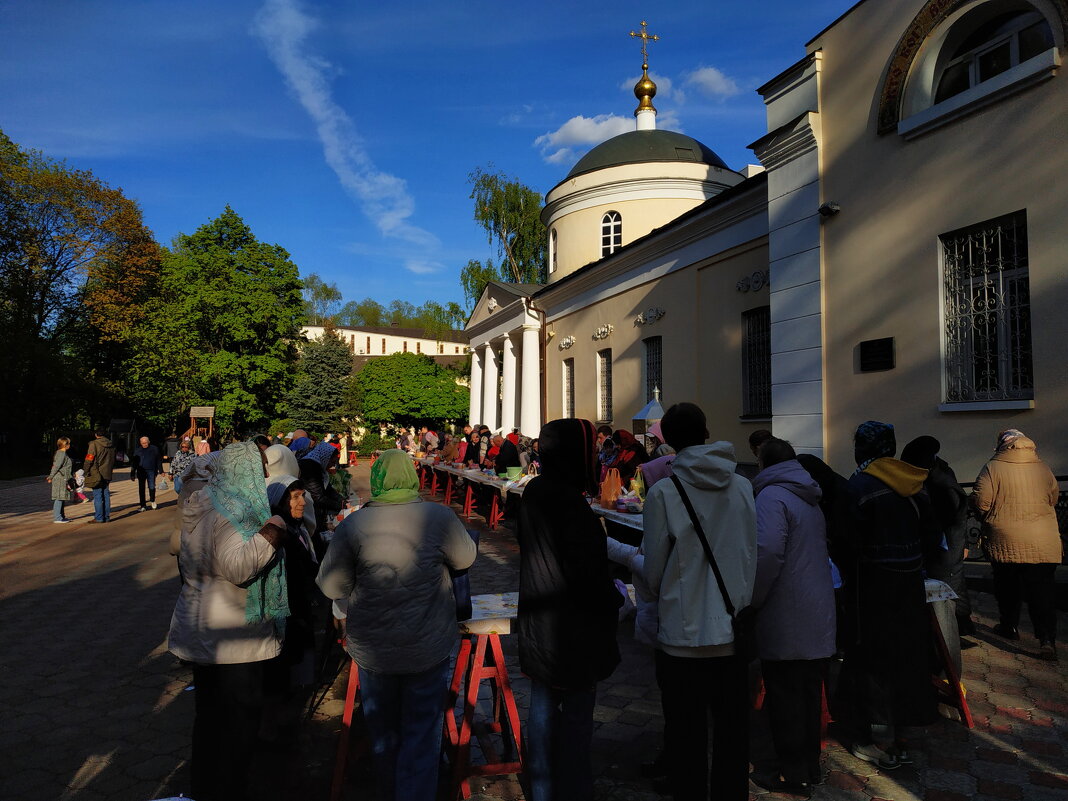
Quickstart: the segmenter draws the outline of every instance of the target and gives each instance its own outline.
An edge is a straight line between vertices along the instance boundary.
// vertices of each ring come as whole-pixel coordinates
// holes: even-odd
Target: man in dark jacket
[[[93,491],[95,513],[93,523],[109,522],[110,517],[110,491],[109,486],[112,478],[116,453],[115,448],[103,430],[97,430],[93,441],[89,443],[87,454],[84,463],[85,485]]]
[[[134,450],[131,468],[131,480],[138,481],[139,499],[139,511],[146,511],[146,483],[148,488],[148,503],[154,511],[157,507],[155,499],[156,487],[156,475],[162,471],[161,451],[144,436],[139,439],[139,446]]]

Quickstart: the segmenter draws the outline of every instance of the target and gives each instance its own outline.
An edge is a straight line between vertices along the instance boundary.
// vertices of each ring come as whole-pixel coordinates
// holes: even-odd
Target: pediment
[[[508,284],[501,282],[490,282],[485,288],[468,321],[465,331],[491,318],[499,315],[502,310],[508,308],[517,301],[532,294],[532,289],[541,288],[537,285],[525,284]]]

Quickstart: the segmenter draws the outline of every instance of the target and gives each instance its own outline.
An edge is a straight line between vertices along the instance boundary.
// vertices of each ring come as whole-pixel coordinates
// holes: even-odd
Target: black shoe
[[[772,793],[783,793],[808,798],[812,797],[812,786],[807,782],[789,782],[776,777],[755,773],[751,773],[749,778],[755,785]]]
[[[651,762],[641,763],[639,772],[642,778],[649,779],[653,779],[667,776],[667,769],[666,760],[659,758]]]
[[[1018,641],[1020,638],[1017,628],[1006,626],[1000,623],[992,627],[993,633],[1007,640]]]
[[[1037,658],[1044,661],[1054,662],[1058,662],[1058,657],[1055,643],[1051,642],[1042,642],[1040,645],[1040,649]]]

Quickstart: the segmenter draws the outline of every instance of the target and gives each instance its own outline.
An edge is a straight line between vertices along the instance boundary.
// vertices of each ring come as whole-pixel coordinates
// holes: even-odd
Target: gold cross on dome
[[[647,22],[643,20],[640,24],[641,28],[641,32],[630,31],[630,36],[636,38],[640,38],[642,41],[643,70],[648,68],[647,46],[648,40],[657,41],[660,37],[654,34],[649,34],[646,29],[647,27]]]

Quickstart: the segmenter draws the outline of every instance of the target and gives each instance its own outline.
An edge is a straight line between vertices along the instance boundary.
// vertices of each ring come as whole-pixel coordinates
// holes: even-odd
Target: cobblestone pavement
[[[193,710],[191,673],[166,652],[166,633],[178,586],[175,562],[166,549],[174,513],[174,491],[160,492],[157,512],[136,513],[136,486],[119,475],[114,483],[114,522],[101,526],[83,524],[92,504],[70,506],[75,525],[53,526],[44,478],[0,483],[0,798],[4,801],[140,801],[178,794],[188,789],[187,763]],[[837,743],[829,742],[824,756],[827,779],[813,797],[832,801],[1010,799],[1050,801],[1068,798],[1068,653],[1057,666],[1035,660],[1033,642],[1008,643],[989,633],[995,609],[990,595],[975,593],[980,645],[964,652],[966,684],[976,727],[968,731],[958,722],[944,719],[917,738],[916,764],[885,773],[852,757]],[[638,764],[651,758],[661,739],[662,723],[649,652],[633,641],[631,620],[619,630],[623,664],[598,689],[594,759],[597,799],[660,799],[638,775]],[[265,751],[257,757],[258,799],[327,799],[343,702],[344,670],[302,733],[299,745],[287,751]],[[516,590],[518,548],[509,529],[483,533],[479,558],[471,573],[474,593]],[[343,796],[348,801],[373,798],[368,762],[358,756],[358,737]],[[516,777],[474,781],[477,798],[491,801],[523,798]],[[502,638],[521,716],[525,717],[528,682],[519,674],[514,636]],[[356,472],[357,489],[367,498],[367,469],[362,465]]]

